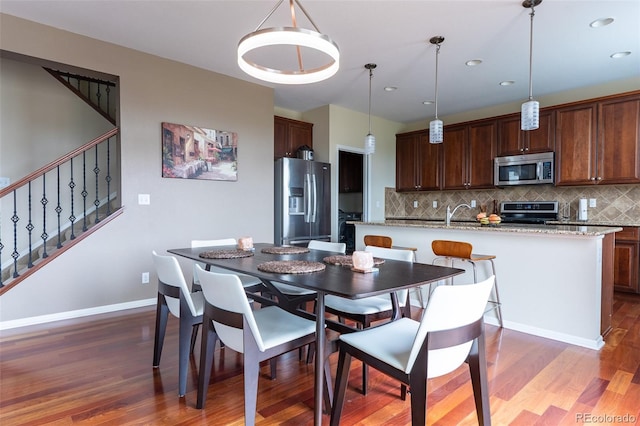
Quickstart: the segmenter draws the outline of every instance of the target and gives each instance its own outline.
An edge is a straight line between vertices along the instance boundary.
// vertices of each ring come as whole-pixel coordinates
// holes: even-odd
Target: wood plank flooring
[[[242,367],[241,356],[230,350],[218,349],[205,410],[195,409],[198,353],[192,357],[186,398],[177,397],[177,319],[171,318],[159,369],[152,369],[154,322],[154,307],[2,332],[0,336],[0,425],[202,425],[244,425]],[[640,297],[616,294],[614,307],[613,328],[602,351],[595,351],[487,325],[488,365],[492,421],[494,425],[571,425],[587,423],[640,425]],[[296,351],[279,359],[277,380],[268,380],[268,366],[263,367],[259,385],[257,425],[300,425],[313,423],[313,366],[299,362]],[[353,362],[342,425],[410,425],[409,401],[400,401],[398,383],[370,369],[370,387],[367,397],[360,394],[361,370],[359,362]],[[449,375],[429,381],[428,425],[477,425],[468,369],[461,368]],[[337,354],[331,356],[334,373]]]

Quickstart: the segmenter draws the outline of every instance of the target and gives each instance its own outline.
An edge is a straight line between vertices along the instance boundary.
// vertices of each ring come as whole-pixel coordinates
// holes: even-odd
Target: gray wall
[[[163,253],[169,248],[188,246],[191,239],[252,236],[255,241],[271,242],[273,238],[273,93],[271,89],[175,62],[2,14],[0,14],[0,49],[120,76],[121,104],[121,138],[123,215],[5,294],[0,297],[0,321],[5,322],[40,316],[51,316],[70,311],[98,311],[110,306],[127,307],[153,302],[156,292],[151,250]],[[167,179],[161,178],[161,125],[163,121],[234,131],[239,135],[238,182]],[[137,204],[138,193],[151,194],[151,206],[141,206]],[[141,285],[141,272],[151,271],[151,284]],[[15,141],[2,140],[0,145],[4,162],[5,146]],[[189,280],[190,264],[182,262]],[[65,128],[55,129],[51,131],[65,133]]]

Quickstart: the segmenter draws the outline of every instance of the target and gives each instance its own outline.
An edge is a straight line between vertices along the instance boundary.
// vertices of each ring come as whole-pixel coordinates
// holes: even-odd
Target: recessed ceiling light
[[[386,86],[384,89],[385,91],[390,92],[397,90],[397,87],[393,86]]]
[[[509,86],[515,84],[515,81],[509,80],[505,81],[503,81],[499,83],[499,85],[504,86]]]
[[[481,64],[483,61],[480,59],[472,59],[474,60],[470,60],[465,63],[468,66],[475,66]]]
[[[629,51],[620,51],[622,52],[617,52],[610,55],[610,57],[616,59],[628,56],[632,53]]]
[[[606,26],[614,22],[614,19],[609,17],[610,18],[603,18],[595,20],[589,24],[591,28],[596,28]]]
[[[425,105],[429,105],[434,104],[434,101],[432,100],[426,100],[422,102]]]

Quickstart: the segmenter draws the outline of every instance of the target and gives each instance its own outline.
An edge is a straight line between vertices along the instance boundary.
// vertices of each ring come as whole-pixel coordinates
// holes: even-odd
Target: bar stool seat
[[[471,243],[458,241],[442,240],[432,240],[432,251],[436,256],[431,264],[435,264],[440,260],[448,261],[452,268],[455,261],[468,262],[473,266],[474,283],[478,282],[477,276],[476,263],[488,260],[491,264],[492,273],[496,278],[494,282],[493,290],[495,297],[489,299],[487,309],[485,313],[495,310],[498,318],[499,326],[503,328],[503,320],[500,301],[494,259],[496,259],[496,255],[480,254],[473,253],[473,247]]]

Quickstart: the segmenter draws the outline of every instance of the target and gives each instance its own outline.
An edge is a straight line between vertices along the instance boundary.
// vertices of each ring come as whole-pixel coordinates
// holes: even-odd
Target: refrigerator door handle
[[[304,183],[304,202],[305,206],[304,211],[304,219],[305,223],[309,223],[311,219],[311,183],[310,174],[305,174]]]
[[[316,222],[317,210],[318,201],[317,198],[317,187],[316,176],[314,173],[311,177],[312,199],[312,212],[310,218],[310,222]]]

